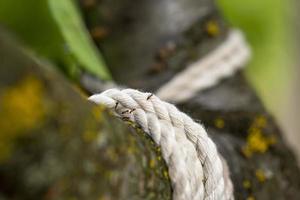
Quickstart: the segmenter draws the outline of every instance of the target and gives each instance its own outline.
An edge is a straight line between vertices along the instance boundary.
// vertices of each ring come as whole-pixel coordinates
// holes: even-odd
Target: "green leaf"
[[[5,27],[11,32],[26,46],[33,50],[37,54],[42,57],[45,57],[52,61],[63,60],[64,52],[63,48],[65,43],[63,38],[59,31],[57,26],[52,17],[49,11],[47,1],[35,0],[26,0],[26,3],[22,3],[18,0],[0,0],[0,25]]]
[[[66,41],[71,52],[75,57],[78,61],[81,66],[86,70],[98,76],[99,78],[107,80],[107,79],[111,79],[110,75],[107,70],[103,60],[101,56],[98,52],[89,35],[84,25],[78,10],[75,4],[72,0],[48,0],[50,10],[63,36]]]

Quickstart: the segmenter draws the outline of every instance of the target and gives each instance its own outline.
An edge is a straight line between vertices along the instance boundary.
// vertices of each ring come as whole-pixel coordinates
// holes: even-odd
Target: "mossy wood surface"
[[[36,61],[16,47],[8,37],[0,30],[0,200],[32,200],[37,199],[54,200],[67,200],[83,199],[94,200],[131,199],[171,199],[171,189],[166,166],[161,157],[160,151],[145,134],[113,117],[101,107],[97,107],[86,101],[86,97],[80,94],[79,90],[69,84],[55,71],[50,67]]]

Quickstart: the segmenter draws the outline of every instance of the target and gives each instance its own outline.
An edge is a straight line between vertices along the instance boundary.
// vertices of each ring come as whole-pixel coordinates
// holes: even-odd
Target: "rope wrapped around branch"
[[[228,33],[226,40],[221,43],[217,48],[207,54],[207,55],[186,67],[186,69],[179,73],[173,78],[161,87],[156,93],[161,99],[166,100],[173,103],[183,102],[191,98],[198,92],[206,89],[215,85],[223,79],[232,75],[245,66],[251,56],[251,52],[250,48],[241,31],[236,29],[231,29]],[[180,91],[180,95],[178,95],[178,91]]]
[[[131,89],[117,90],[119,89],[110,89],[98,94],[92,95],[89,100],[105,106],[113,111],[115,115],[124,120],[131,121],[141,127],[143,131],[147,133],[161,149],[163,157],[168,166],[169,174],[173,189],[173,200],[226,200],[233,199],[233,189],[228,170],[225,162],[217,151],[216,145],[208,136],[203,126],[195,122],[187,115],[179,110],[172,104],[162,101],[156,96],[150,93],[145,93]]]

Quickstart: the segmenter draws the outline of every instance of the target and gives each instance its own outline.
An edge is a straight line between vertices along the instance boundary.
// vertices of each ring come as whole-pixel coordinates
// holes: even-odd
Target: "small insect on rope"
[[[218,153],[215,144],[208,136],[203,126],[195,122],[187,115],[179,110],[173,105],[163,101],[151,93],[145,93],[131,89],[120,90],[116,89],[110,89],[99,94],[92,95],[89,100],[99,104],[104,105],[113,111],[115,115],[124,120],[128,120],[137,124],[152,138],[157,145],[161,147],[162,155],[168,166],[169,174],[173,189],[173,200],[223,200],[233,199],[232,194],[233,190],[226,164]]]

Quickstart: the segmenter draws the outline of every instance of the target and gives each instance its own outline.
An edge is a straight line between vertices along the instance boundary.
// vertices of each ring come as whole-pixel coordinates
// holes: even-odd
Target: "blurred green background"
[[[300,118],[298,103],[300,94],[299,79],[300,78],[298,66],[299,62],[299,51],[298,46],[299,40],[296,33],[299,28],[297,9],[299,5],[298,1],[288,0],[216,0],[225,17],[232,25],[241,28],[245,33],[249,42],[250,42],[253,50],[253,58],[246,70],[246,74],[249,79],[270,112],[274,114],[285,134],[287,140],[298,153],[298,158],[300,158],[300,148],[298,144],[300,140],[300,124],[299,126]]]
[[[296,11],[296,1],[288,0],[216,0],[225,17],[232,26],[241,28],[245,33],[253,49],[253,58],[246,71],[247,76],[260,95],[268,109],[272,112],[283,126],[291,143],[295,145],[300,139],[296,125],[299,118],[299,114],[294,108],[298,102],[293,101],[295,92],[296,66],[297,65],[295,52],[296,40],[294,27]],[[86,70],[102,79],[111,79],[101,55],[95,47],[81,19],[81,16],[73,0],[26,0],[26,2],[18,0],[0,0],[0,24],[8,28],[28,47],[32,50],[31,52],[55,64],[71,78],[77,80],[81,69]],[[294,122],[289,118],[293,118]]]
[[[292,82],[292,78],[294,62],[293,48],[292,46],[293,42],[291,24],[292,1],[286,0],[245,0],[241,1],[237,0],[218,0],[219,5],[226,19],[234,26],[240,27],[246,34],[248,39],[252,46],[253,50],[253,58],[246,71],[248,77],[256,88],[263,99],[271,110],[276,113],[280,113],[281,111],[280,105],[284,103],[285,97],[289,95],[289,89]]]

